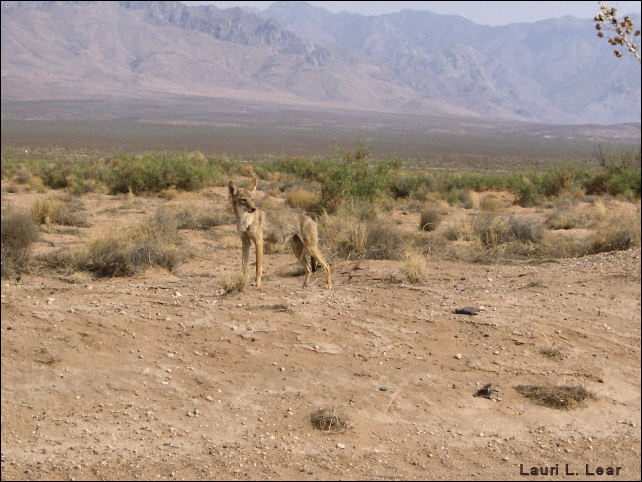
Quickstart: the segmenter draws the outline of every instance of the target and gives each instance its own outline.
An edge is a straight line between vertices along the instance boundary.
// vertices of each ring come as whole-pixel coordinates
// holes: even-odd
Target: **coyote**
[[[316,269],[316,262],[322,266],[326,274],[327,288],[332,288],[330,268],[318,246],[318,238],[317,223],[309,217],[303,214],[292,212],[279,213],[278,216],[269,216],[261,210],[255,207],[255,196],[258,179],[254,178],[245,189],[237,187],[233,182],[229,180],[228,188],[237,222],[237,228],[242,241],[242,269],[247,274],[250,245],[254,242],[256,253],[256,286],[260,286],[262,273],[263,249],[264,240],[273,243],[288,242],[294,254],[305,270],[304,288],[308,285],[313,269]]]

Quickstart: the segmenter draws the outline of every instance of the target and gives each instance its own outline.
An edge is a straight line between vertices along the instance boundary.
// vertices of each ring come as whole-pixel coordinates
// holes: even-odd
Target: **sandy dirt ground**
[[[129,278],[92,278],[88,273],[25,275],[19,280],[2,278],[2,429],[1,480],[151,479],[156,480],[248,479],[321,480],[456,479],[639,480],[641,458],[640,249],[534,265],[474,265],[428,258],[429,280],[412,286],[398,281],[400,262],[331,260],[335,289],[325,290],[323,272],[315,273],[312,285],[303,290],[295,258],[287,253],[265,255],[263,286],[232,295],[221,295],[219,276],[237,271],[242,253],[234,225],[228,224],[201,231],[182,231],[198,254],[171,273],[156,267]],[[140,197],[126,206],[124,199],[95,194],[85,197],[90,226],[73,235],[53,230],[36,243],[35,252],[74,247],[96,234],[136,223],[168,200]],[[584,385],[597,398],[569,411],[539,406],[514,390],[520,384]],[[346,414],[352,427],[341,434],[314,429],[309,418],[315,410],[332,407]],[[204,196],[192,200],[211,207],[227,201],[221,187]],[[27,207],[37,193],[3,193],[3,201]],[[498,388],[498,401],[472,395],[487,382]],[[552,467],[553,475],[526,476],[532,467]],[[477,316],[454,314],[455,307],[478,307]],[[418,226],[418,214],[409,213],[407,223]],[[542,355],[545,348],[560,351],[556,357]],[[609,466],[620,475],[605,475]]]

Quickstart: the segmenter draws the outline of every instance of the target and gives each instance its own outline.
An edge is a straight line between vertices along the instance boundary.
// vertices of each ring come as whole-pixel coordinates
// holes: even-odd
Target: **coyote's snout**
[[[318,246],[318,238],[317,223],[309,217],[303,214],[292,212],[279,212],[278,217],[267,216],[262,210],[255,208],[255,196],[258,179],[254,178],[246,188],[239,188],[233,182],[229,180],[228,188],[237,222],[237,227],[242,243],[242,270],[247,273],[250,246],[253,241],[256,251],[256,286],[260,286],[262,273],[263,247],[264,241],[275,243],[288,242],[294,254],[305,270],[304,288],[308,285],[312,271],[311,263],[316,262],[322,266],[326,274],[327,287],[332,288],[330,268]]]

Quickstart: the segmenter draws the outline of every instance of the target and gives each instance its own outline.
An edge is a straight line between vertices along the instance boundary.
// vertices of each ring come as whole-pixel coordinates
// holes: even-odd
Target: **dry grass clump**
[[[27,269],[29,262],[29,252],[31,244],[40,238],[40,232],[38,227],[34,222],[31,216],[26,212],[15,211],[8,209],[2,213],[1,222],[1,273],[2,277],[8,277],[19,273]]]
[[[68,272],[81,271],[88,271],[93,273],[98,277],[130,276],[142,271],[151,266],[158,266],[173,271],[177,265],[190,255],[178,233],[176,223],[167,222],[158,214],[142,225],[96,238],[87,247],[72,251],[59,250],[38,258],[45,267],[56,269],[63,269]]]
[[[305,211],[316,212],[321,212],[321,196],[304,188],[296,188],[289,191],[286,195],[286,202],[290,207],[304,209]]]
[[[423,208],[420,215],[420,222],[419,229],[423,231],[433,231],[437,228],[441,221],[441,212],[435,205],[426,204]]]
[[[323,246],[322,250],[328,253],[329,258],[339,257],[346,259],[402,259],[405,247],[411,243],[410,236],[402,231],[390,216],[382,216],[376,207],[362,204],[340,206],[332,216],[324,212],[319,221],[319,230],[322,235]]]
[[[402,270],[402,274],[404,281],[414,284],[426,280],[427,276],[427,265],[425,256],[422,253],[415,249],[408,249],[405,254],[405,261]]]
[[[560,231],[545,231],[538,246],[541,257],[548,259],[556,259],[582,256],[588,254],[590,250],[591,242],[590,238],[584,237],[561,235]]]
[[[248,278],[247,273],[240,271],[233,274],[223,274],[218,277],[218,280],[222,290],[222,294],[226,295],[231,294],[243,292],[246,290]]]
[[[384,259],[397,260],[402,258],[405,248],[412,239],[401,231],[398,226],[389,221],[382,220],[369,223],[367,227],[367,244],[365,257],[369,259]]]
[[[472,241],[478,239],[475,234],[470,218],[466,217],[466,218],[456,225],[449,227],[443,234],[445,238],[450,241]]]
[[[479,208],[483,211],[494,212],[498,212],[503,208],[503,204],[501,200],[491,196],[486,195],[482,197],[479,203]]]
[[[564,358],[564,356],[560,349],[556,347],[548,347],[540,349],[540,354],[541,354],[549,358],[553,358],[562,359]]]
[[[511,240],[513,235],[508,218],[501,216],[495,216],[491,214],[485,214],[475,218],[473,221],[473,231],[484,246],[489,247],[495,246],[506,243]]]
[[[39,224],[56,224],[80,227],[87,227],[88,223],[84,214],[84,207],[81,201],[71,196],[48,196],[48,197],[36,199],[31,206],[31,215],[34,221]]]
[[[481,197],[479,193],[471,190],[469,190],[462,195],[462,202],[465,209],[480,209],[480,203]]]
[[[230,224],[234,222],[234,218],[232,213],[225,209],[220,208],[216,209],[209,209],[199,208],[190,204],[185,204],[177,206],[167,206],[158,210],[156,216],[166,222],[171,224],[175,224],[177,229],[202,230],[207,230],[214,227],[226,224]]]
[[[324,243],[323,250],[327,252],[331,258],[338,256],[347,259],[359,259],[365,257],[368,238],[368,233],[367,224],[350,213],[331,215],[324,213],[319,221],[319,228],[324,236]]]
[[[556,385],[520,385],[514,388],[521,394],[532,400],[537,404],[553,408],[564,409],[570,409],[587,400],[595,398],[595,395],[581,386],[557,386]]]
[[[509,225],[512,233],[518,241],[523,242],[538,243],[542,238],[544,231],[544,226],[542,222],[533,218],[523,217],[518,217],[514,216],[509,219]]]
[[[331,408],[327,408],[319,409],[312,413],[310,418],[312,424],[316,429],[331,432],[344,432],[351,428],[351,424],[347,416],[343,412],[339,411],[333,407]]]
[[[581,209],[576,206],[569,206],[567,200],[560,200],[558,205],[547,217],[545,223],[549,229],[557,230],[564,229],[589,228],[594,227],[606,221],[608,216],[608,211],[603,201],[597,198],[590,207],[585,209]]]
[[[590,238],[591,242],[588,254],[612,251],[618,251],[640,246],[641,221],[639,215],[635,216],[631,215],[614,216],[608,223],[604,223],[597,227]]]
[[[447,229],[435,242],[438,251],[446,258],[477,263],[499,262],[517,259],[533,259],[539,257],[541,249],[540,245],[546,233],[542,223],[535,219],[524,217],[516,217],[498,216],[491,213],[480,213],[482,214],[467,217],[458,224]]]

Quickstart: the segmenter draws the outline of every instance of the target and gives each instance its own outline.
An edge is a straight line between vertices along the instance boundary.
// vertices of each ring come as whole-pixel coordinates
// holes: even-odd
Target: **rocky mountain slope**
[[[637,122],[640,118],[640,90],[639,65],[631,59],[614,59],[607,43],[596,39],[590,22],[571,18],[494,28],[477,25],[460,17],[408,11],[374,17],[351,14],[334,14],[301,2],[277,2],[259,15],[239,8],[221,9],[214,6],[189,7],[179,2],[6,2],[2,4],[2,99],[7,100],[145,98],[188,95],[320,108],[419,113],[433,115],[455,115],[561,123],[606,123]]]

